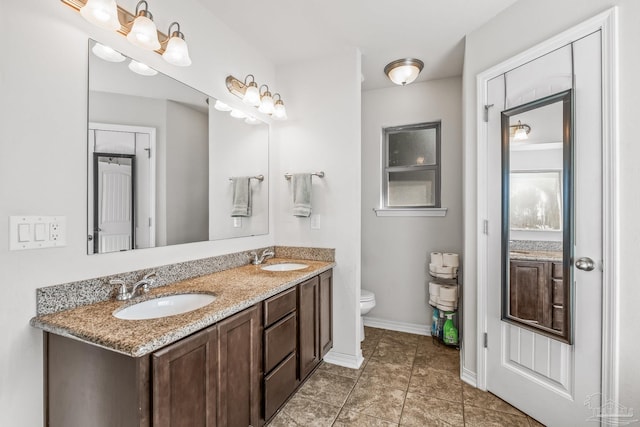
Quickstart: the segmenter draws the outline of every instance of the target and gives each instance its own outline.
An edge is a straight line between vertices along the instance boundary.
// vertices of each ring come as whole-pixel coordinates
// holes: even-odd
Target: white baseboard
[[[336,352],[331,349],[323,358],[323,360],[328,363],[349,368],[355,369],[359,369],[362,364],[364,360],[361,354],[358,356],[342,353]]]
[[[430,336],[430,325],[419,324],[393,321],[383,319],[364,316],[364,325],[367,326],[384,329],[421,335]]]
[[[466,368],[463,368],[462,371],[461,376],[461,380],[470,385],[474,387],[477,387],[477,375],[476,373],[471,371]]]

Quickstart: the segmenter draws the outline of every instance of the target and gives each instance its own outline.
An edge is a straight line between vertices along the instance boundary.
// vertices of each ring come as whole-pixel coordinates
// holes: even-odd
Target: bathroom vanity
[[[270,419],[317,366],[332,346],[332,262],[302,260],[308,267],[295,271],[269,272],[258,266],[250,265],[210,274],[154,289],[144,298],[175,293],[199,292],[216,294],[216,300],[205,307],[179,315],[147,320],[122,320],[114,317],[112,313],[130,304],[111,300],[34,318],[32,324],[45,330],[45,400],[46,426],[57,426],[260,426]],[[267,264],[283,263],[283,259],[274,259]]]

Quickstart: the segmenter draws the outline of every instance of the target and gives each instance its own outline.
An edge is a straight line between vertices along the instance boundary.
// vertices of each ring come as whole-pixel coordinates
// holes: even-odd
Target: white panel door
[[[600,32],[573,43],[574,103],[574,174],[575,208],[573,222],[575,242],[571,264],[574,273],[573,294],[573,313],[574,337],[571,345],[501,320],[501,174],[501,138],[500,113],[510,101],[528,92],[521,83],[516,97],[505,94],[504,76],[489,81],[488,104],[495,104],[489,115],[488,140],[488,209],[490,229],[487,252],[488,267],[487,326],[488,333],[486,382],[488,390],[548,426],[571,426],[592,425],[600,420],[592,418],[600,404],[601,377],[602,273],[602,204],[601,57]],[[545,87],[544,75],[542,81],[534,63],[527,72],[526,66],[518,70],[520,81],[531,80],[531,87]],[[581,257],[589,257],[596,261],[598,268],[589,272],[577,269],[573,261]],[[560,79],[553,78],[546,87],[555,88]]]
[[[104,253],[131,249],[133,240],[132,231],[132,170],[131,165],[98,161],[98,232],[99,252]]]

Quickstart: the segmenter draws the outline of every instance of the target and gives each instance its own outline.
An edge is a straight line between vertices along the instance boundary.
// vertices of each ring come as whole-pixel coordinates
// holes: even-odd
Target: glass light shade
[[[274,106],[273,118],[276,119],[281,120],[285,120],[287,119],[287,115],[286,110],[284,104],[282,100],[277,100]]]
[[[242,119],[247,117],[247,116],[243,111],[235,109],[232,109],[230,113],[231,116],[235,118]]]
[[[260,95],[259,90],[255,82],[250,82],[246,88],[245,93],[243,97],[243,102],[249,105],[256,107],[260,106]]]
[[[515,132],[514,135],[513,140],[516,141],[523,141],[528,139],[528,135],[526,129],[523,127],[518,127]]]
[[[252,125],[255,125],[260,124],[260,121],[254,117],[249,116],[245,119],[245,123]]]
[[[166,49],[162,56],[169,63],[173,65],[180,66],[190,66],[192,62],[189,56],[188,46],[184,39],[174,34],[170,39],[167,44]]]
[[[274,110],[274,102],[272,97],[271,94],[267,91],[261,98],[260,106],[258,110],[262,113],[267,114],[273,114]]]
[[[92,49],[93,54],[102,59],[109,62],[116,62],[114,63],[122,62],[126,59],[125,56],[116,51],[110,47],[99,43],[95,43]]]
[[[130,70],[140,75],[145,76],[155,76],[158,72],[145,64],[134,60],[131,60],[131,61],[128,66]]]
[[[158,39],[157,28],[153,21],[145,15],[139,15],[134,21],[131,29],[127,36],[130,43],[141,48],[154,51],[160,49],[160,43]]]
[[[389,77],[392,82],[399,85],[405,85],[410,83],[414,81],[418,76],[420,70],[417,66],[411,65],[403,65],[394,68],[389,71],[388,74]]]
[[[88,0],[84,6],[80,8],[80,13],[82,17],[93,24],[105,29],[115,31],[119,30],[121,26],[118,17],[116,0]]]
[[[214,107],[216,110],[225,112],[233,110],[232,109],[232,108],[226,104],[219,100],[216,100]]]

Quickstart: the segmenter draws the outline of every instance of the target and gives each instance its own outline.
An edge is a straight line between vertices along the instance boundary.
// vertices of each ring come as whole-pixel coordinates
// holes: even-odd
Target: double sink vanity
[[[332,276],[333,260],[293,259],[279,257],[260,265],[249,264],[182,280],[164,286],[152,287],[146,292],[122,302],[113,297],[99,302],[37,316],[32,321],[33,326],[44,330],[45,400],[46,426],[261,426],[271,418],[315,368],[332,346]]]

